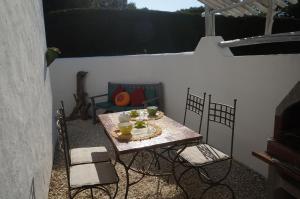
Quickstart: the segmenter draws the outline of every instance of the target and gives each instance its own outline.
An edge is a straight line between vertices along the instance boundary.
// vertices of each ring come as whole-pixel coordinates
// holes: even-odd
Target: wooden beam
[[[286,7],[287,5],[288,7],[288,4],[281,0],[276,0],[275,3],[277,5],[282,8]]]
[[[298,0],[288,0],[289,3],[293,4],[297,4],[298,2]]]
[[[247,9],[242,6],[234,8],[238,10],[243,14],[241,15],[252,15],[252,13],[250,13]],[[230,0],[224,0],[225,2],[226,4],[227,2],[227,6],[231,5],[233,2]]]
[[[276,14],[275,9],[276,7],[275,0],[268,0],[268,11],[266,16],[265,31],[265,35],[270,35],[272,34],[272,30],[274,21],[274,15]]]
[[[205,30],[206,36],[215,36],[215,15],[210,13],[211,9],[211,8],[206,5],[205,8]]]
[[[230,2],[226,2],[226,0],[214,0],[215,2],[219,4],[221,8],[227,7],[231,5],[233,2],[230,0],[228,1]],[[233,14],[233,16],[237,17],[241,17],[245,14],[244,13],[237,9],[238,7],[237,8],[233,8],[227,11],[234,13]]]
[[[200,2],[211,8],[210,11],[211,13],[212,9],[217,9],[221,7],[221,6],[216,3],[215,1],[211,0],[197,0]],[[229,15],[230,15],[230,16],[234,14],[235,13],[229,12],[231,11],[228,11],[224,12],[224,14]]]
[[[233,4],[223,8],[213,10],[211,13],[217,14],[215,13],[221,13],[225,11],[231,10],[231,9],[239,7],[245,5],[254,1],[256,0],[245,0],[239,3],[233,3]]]
[[[255,5],[257,9],[264,13],[267,13],[267,8],[265,6],[258,2],[253,2],[253,5]]]
[[[252,155],[268,164],[274,164],[273,159],[270,155],[265,152],[252,152]]]
[[[256,7],[256,9],[252,7],[254,6],[247,4],[245,4],[244,6],[247,10],[248,8],[248,11],[252,13],[254,15],[259,15],[260,13]]]
[[[247,38],[239,39],[232,40],[219,42],[218,45],[223,48],[226,47],[235,47],[244,46],[261,44],[268,43],[290,42],[295,41],[300,41],[300,31],[297,32],[285,33],[274,34],[265,36],[260,36]]]
[[[212,10],[211,11],[212,14],[217,14],[217,13],[235,16],[235,17],[244,15],[245,14],[249,14],[256,15],[261,13],[259,12],[269,13],[274,16],[275,11],[274,11],[275,6],[277,5],[281,7],[284,7],[288,5],[285,1],[281,0],[265,0],[261,1],[255,0],[245,0],[241,1],[233,0],[197,0],[200,2],[204,4],[209,6]],[[270,15],[267,20],[267,23],[270,25],[272,24],[272,20]],[[286,0],[290,3],[293,4],[297,3],[298,0]],[[272,12],[271,9],[266,8],[271,6],[268,5],[273,5],[271,7],[273,10]],[[268,32],[270,28],[270,27],[269,25],[268,28]]]

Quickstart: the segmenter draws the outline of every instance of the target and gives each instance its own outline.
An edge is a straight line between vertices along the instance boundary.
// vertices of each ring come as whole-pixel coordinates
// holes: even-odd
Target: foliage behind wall
[[[127,0],[43,0],[44,10],[45,14],[51,11],[60,10],[70,9],[79,8],[106,8],[117,9],[121,9],[125,8],[127,4]]]
[[[193,51],[204,34],[204,18],[199,15],[195,15],[176,12],[176,13],[144,10],[122,10],[100,9],[74,9],[49,12],[45,16],[47,39],[48,46],[56,46],[63,52],[61,57],[107,56],[152,53],[173,53],[187,51]],[[217,35],[221,35],[225,40],[248,37],[251,36],[262,35],[264,31],[265,18],[261,17],[249,17],[237,18],[216,16],[216,31]],[[258,54],[300,53],[300,42],[288,43],[268,44],[245,47],[233,48],[233,52],[237,55]],[[277,18],[275,21],[273,33],[286,32],[300,30],[300,19]]]

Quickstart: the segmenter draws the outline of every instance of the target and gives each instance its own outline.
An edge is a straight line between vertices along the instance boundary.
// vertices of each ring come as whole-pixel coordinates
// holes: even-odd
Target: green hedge
[[[173,53],[187,51],[193,51],[201,38],[204,34],[204,18],[198,15],[155,11],[133,10],[117,10],[95,9],[75,9],[61,11],[51,12],[45,15],[47,42],[48,46],[54,46],[60,48],[63,53],[62,57],[106,56],[151,53]],[[216,29],[217,35],[221,35],[226,40],[258,35],[262,35],[264,31],[265,18],[259,17],[251,17],[237,18],[216,16]],[[269,44],[246,47],[232,48],[235,55],[249,54],[291,53],[300,53],[300,42],[292,42],[294,43],[276,44]],[[300,30],[300,20],[292,19],[275,19],[274,32],[284,32]]]

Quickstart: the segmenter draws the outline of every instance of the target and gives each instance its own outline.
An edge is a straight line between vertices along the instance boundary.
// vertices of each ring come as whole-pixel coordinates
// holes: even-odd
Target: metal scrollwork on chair
[[[188,171],[193,170],[198,174],[200,180],[204,183],[209,185],[202,193],[200,197],[201,199],[207,192],[207,191],[216,186],[223,186],[228,188],[231,193],[232,197],[235,198],[232,188],[222,182],[226,179],[230,172],[232,167],[232,161],[234,134],[235,124],[236,104],[237,100],[235,98],[233,106],[226,105],[220,103],[212,102],[210,94],[209,99],[207,121],[207,125],[206,138],[205,143],[202,143],[195,146],[186,147],[184,150],[178,150],[177,155],[178,159],[177,160],[185,169],[178,177],[175,175],[175,180],[180,187],[183,191],[187,199],[190,197],[184,188],[180,183],[182,178]],[[230,154],[228,155],[208,144],[209,136],[209,128],[212,123],[217,123],[229,128],[231,133]],[[212,179],[206,169],[207,166],[222,162],[227,161],[229,162],[229,166],[226,168],[223,176],[216,180]],[[187,108],[191,111],[190,107],[195,108],[195,104]],[[200,123],[200,129],[201,127],[201,121]]]
[[[102,191],[110,197],[108,198],[115,198],[118,191],[118,186],[119,178],[117,174],[113,165],[109,162],[102,162],[73,165],[71,163],[68,146],[66,138],[66,124],[64,120],[64,115],[63,110],[61,107],[57,112],[57,128],[59,135],[59,144],[64,153],[65,164],[68,184],[68,195],[69,199],[75,198],[75,196],[82,192],[86,190],[90,190],[91,195],[92,199],[94,197],[93,190],[97,189]],[[106,185],[114,185],[116,186],[114,194],[112,196]]]

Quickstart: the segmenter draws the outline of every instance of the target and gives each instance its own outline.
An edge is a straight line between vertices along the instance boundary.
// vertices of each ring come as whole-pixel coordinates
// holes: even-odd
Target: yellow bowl
[[[120,123],[119,122],[118,127],[120,131],[123,135],[127,135],[130,134],[133,127],[133,125],[129,122],[123,122],[125,123]]]

